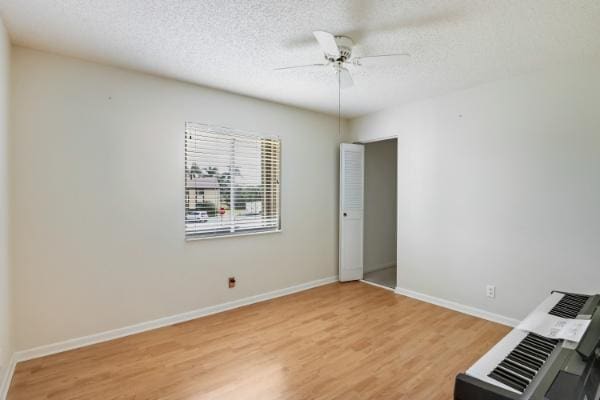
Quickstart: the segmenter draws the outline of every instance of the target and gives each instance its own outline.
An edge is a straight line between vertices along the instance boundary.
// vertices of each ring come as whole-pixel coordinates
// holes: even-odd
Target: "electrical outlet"
[[[234,288],[236,284],[236,278],[234,277],[229,277],[228,280],[228,287],[230,288]]]
[[[495,290],[496,292],[496,287],[493,285],[487,285],[486,288],[486,294],[488,298],[495,298],[496,295]]]

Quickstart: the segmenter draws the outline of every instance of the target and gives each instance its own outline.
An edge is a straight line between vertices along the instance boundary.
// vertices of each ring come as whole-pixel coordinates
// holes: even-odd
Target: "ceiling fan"
[[[405,53],[395,54],[384,54],[356,57],[352,57],[352,51],[355,44],[351,38],[346,36],[337,36],[325,31],[317,31],[312,32],[324,53],[325,63],[302,65],[276,68],[277,71],[295,69],[318,68],[332,68],[338,75],[338,80],[340,88],[348,88],[354,85],[353,79],[348,66],[358,67],[376,65],[395,65],[405,61],[411,56]]]

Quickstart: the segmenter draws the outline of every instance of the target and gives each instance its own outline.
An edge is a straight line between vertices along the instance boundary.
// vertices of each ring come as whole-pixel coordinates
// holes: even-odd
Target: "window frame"
[[[279,233],[283,231],[282,212],[282,139],[277,135],[270,135],[247,131],[226,127],[193,122],[187,121],[184,127],[184,166],[183,170],[184,174],[184,209],[183,216],[185,241],[190,241],[214,239],[233,237],[261,235],[266,234]],[[186,223],[186,215],[188,211],[188,203],[187,198],[188,194],[187,181],[188,167],[186,143],[187,145],[188,127],[198,130],[206,129],[206,132],[235,136],[249,137],[257,140],[264,139],[273,140],[277,141],[279,150],[277,156],[278,171],[276,175],[278,192],[277,195],[278,199],[276,212],[278,223],[276,227],[235,230],[232,232],[220,231],[222,232],[198,232],[189,234],[185,227]],[[262,156],[258,161],[262,163]]]

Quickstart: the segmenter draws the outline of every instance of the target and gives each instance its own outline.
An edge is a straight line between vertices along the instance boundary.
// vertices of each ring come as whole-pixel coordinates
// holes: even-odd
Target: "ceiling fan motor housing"
[[[338,47],[341,56],[337,57],[327,54],[326,57],[330,62],[344,62],[351,58],[353,45],[355,44],[351,38],[344,36],[335,36],[335,41]]]

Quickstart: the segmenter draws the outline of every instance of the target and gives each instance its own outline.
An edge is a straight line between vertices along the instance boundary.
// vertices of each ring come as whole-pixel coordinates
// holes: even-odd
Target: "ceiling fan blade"
[[[340,51],[337,44],[335,40],[335,36],[329,32],[321,31],[314,31],[313,34],[318,42],[323,52],[336,58],[340,57]]]
[[[353,86],[354,84],[353,79],[348,69],[342,67],[338,69],[340,87],[343,89],[349,88]]]
[[[356,57],[351,59],[351,63],[355,65],[362,65],[369,66],[373,65],[384,66],[391,66],[402,65],[406,63],[410,59],[410,55],[406,53],[400,54],[387,54],[368,56],[360,57]]]
[[[304,65],[292,66],[276,68],[273,70],[278,71],[282,70],[299,69],[305,69],[317,67],[324,67],[328,65],[326,64],[307,64],[309,65]]]

